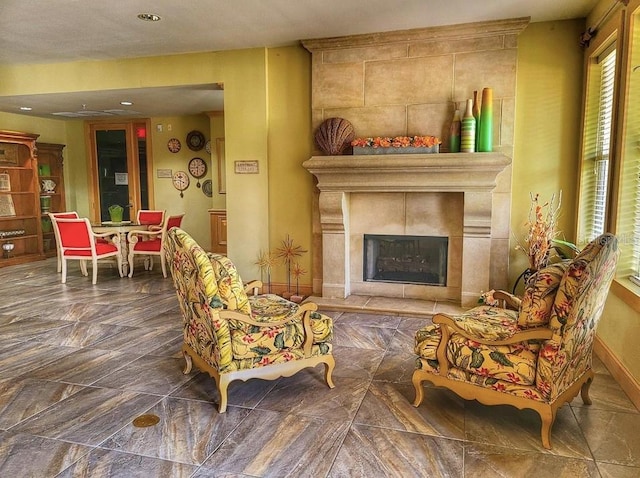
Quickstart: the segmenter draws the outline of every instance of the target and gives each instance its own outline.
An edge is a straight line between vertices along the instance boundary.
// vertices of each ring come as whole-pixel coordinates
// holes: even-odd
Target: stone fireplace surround
[[[345,298],[351,294],[450,301],[466,306],[476,304],[479,292],[493,288],[506,288],[508,284],[511,190],[518,36],[528,23],[528,17],[334,38],[303,40],[302,45],[312,53],[312,122],[314,129],[329,117],[343,117],[353,124],[357,137],[435,135],[441,138],[440,154],[425,155],[320,156],[318,151],[305,165],[318,179],[313,220],[313,293],[324,297]],[[380,284],[376,287],[362,281],[362,237],[365,232],[375,234],[446,235],[449,239],[448,287],[417,288],[411,285]],[[484,87],[493,87],[493,153],[448,154],[448,130],[454,110],[463,107],[467,99]],[[406,182],[401,185],[398,178],[403,175]]]
[[[311,158],[302,165],[318,179],[320,221],[322,233],[322,297],[345,298],[352,294],[453,301],[466,307],[476,303],[480,292],[489,289],[491,262],[492,217],[494,206],[493,191],[496,187],[497,177],[512,161],[501,153],[465,154],[423,154],[371,156],[319,156]],[[411,284],[365,283],[362,279],[362,244],[364,232],[375,234],[431,234],[435,233],[449,236],[448,287],[439,287]]]

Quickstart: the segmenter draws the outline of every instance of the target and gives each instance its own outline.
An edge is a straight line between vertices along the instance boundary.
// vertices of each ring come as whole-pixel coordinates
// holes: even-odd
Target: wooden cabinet
[[[0,267],[44,259],[41,228],[39,200],[39,190],[37,173],[36,140],[40,135],[7,131],[0,131],[0,243],[2,247],[0,259]],[[13,250],[7,250],[11,245]]]
[[[63,150],[65,146],[61,144],[43,143],[36,143],[37,150],[38,174],[40,191],[39,196],[40,206],[41,224],[43,239],[43,249],[46,257],[56,256],[56,243],[51,221],[47,213],[50,212],[62,212],[66,211],[64,178],[63,171]]]
[[[222,254],[227,254],[227,225],[226,210],[218,210],[210,209],[209,212],[210,216],[211,236],[211,252]]]

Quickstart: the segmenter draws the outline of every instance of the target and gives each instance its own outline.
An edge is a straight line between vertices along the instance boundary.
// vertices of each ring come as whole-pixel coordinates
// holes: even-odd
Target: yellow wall
[[[311,256],[313,178],[301,164],[311,157],[312,144],[311,121],[311,55],[301,47],[289,47],[268,50],[269,122],[269,238],[272,251],[280,247],[288,234],[295,244],[308,252],[295,259],[306,272],[300,279],[300,285],[311,284],[312,261]],[[287,283],[286,266],[279,265],[273,268],[271,280],[275,283]],[[291,278],[291,286],[295,288],[295,279]]]
[[[225,135],[227,178],[228,252],[244,277],[257,277],[258,271],[255,262],[258,251],[268,249],[268,222],[267,88],[266,49],[252,49],[226,52],[192,54],[108,61],[89,61],[55,64],[4,66],[0,69],[0,95],[42,94],[43,93],[213,83],[223,83],[225,87]],[[68,144],[65,166],[69,176],[68,189],[76,196],[68,204],[84,214],[89,211],[86,203],[87,191],[86,156],[81,131],[76,122],[70,122],[67,134],[57,131],[47,141]],[[15,115],[3,115],[1,128],[32,131],[31,125],[49,131],[58,120],[41,120]],[[233,175],[233,162],[237,160],[257,160],[260,166],[258,174]],[[156,189],[156,206],[163,204],[164,191]],[[160,151],[161,145],[154,149]]]
[[[167,215],[185,213],[181,227],[186,231],[205,249],[209,249],[211,240],[208,210],[211,206],[213,200],[204,195],[201,188],[196,187],[197,180],[188,173],[188,162],[195,157],[199,157],[205,160],[208,166],[207,175],[200,180],[201,184],[205,179],[211,179],[211,158],[204,148],[199,151],[193,151],[187,147],[186,140],[188,133],[194,130],[202,132],[206,139],[210,138],[209,119],[205,114],[177,117],[155,117],[151,119],[151,142],[153,161],[154,208],[165,210]],[[157,178],[157,169],[169,169],[173,173],[180,170],[186,172],[190,179],[190,187],[183,192],[184,197],[180,197],[180,192],[173,187],[171,178]],[[178,153],[171,153],[167,147],[167,142],[174,137],[181,141],[182,147]],[[162,126],[162,131],[158,131],[158,125]]]
[[[578,168],[583,69],[583,52],[577,42],[578,35],[584,28],[584,20],[568,20],[570,21],[531,23],[518,38],[515,143],[513,165],[513,184],[511,231],[519,240],[523,241],[530,203],[530,193],[539,193],[544,200],[562,191],[562,205],[558,228],[567,240],[574,240],[576,201],[576,176]],[[515,250],[516,240],[512,239],[509,276],[511,284],[527,266],[526,256],[520,251]]]

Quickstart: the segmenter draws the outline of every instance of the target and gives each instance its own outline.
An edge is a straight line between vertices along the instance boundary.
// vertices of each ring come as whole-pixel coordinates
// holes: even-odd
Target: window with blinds
[[[616,47],[614,42],[595,58],[590,68],[585,115],[583,151],[582,159],[579,216],[579,244],[583,245],[605,232],[607,224],[610,161],[616,61]]]
[[[640,103],[640,68],[636,68],[640,63],[640,22],[635,20],[632,35],[631,70],[628,81],[628,91],[626,99],[625,118],[625,136],[623,142],[622,164],[620,182],[620,189],[616,233],[619,238],[621,254],[618,265],[618,274],[623,277],[628,277],[640,286],[640,111],[638,107]]]

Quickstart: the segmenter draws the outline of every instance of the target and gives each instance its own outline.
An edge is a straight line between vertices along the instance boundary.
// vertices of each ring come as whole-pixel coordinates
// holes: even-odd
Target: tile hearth
[[[319,301],[321,308],[335,318],[336,389],[324,387],[320,367],[274,381],[255,380],[231,385],[227,414],[217,414],[214,381],[203,374],[182,375],[181,321],[170,279],[163,280],[158,270],[141,272],[131,279],[117,277],[114,269],[101,267],[97,286],[72,269],[66,285],[60,284],[54,258],[43,262],[0,268],[0,476],[25,477],[195,477],[230,476],[386,477],[435,476],[464,477],[505,476],[630,477],[640,475],[640,415],[602,364],[596,360],[596,378],[591,389],[593,405],[584,407],[579,398],[561,409],[552,433],[553,451],[542,449],[539,437],[540,420],[535,413],[506,407],[486,407],[462,400],[448,391],[428,387],[425,400],[419,408],[412,407],[413,333],[437,310],[446,310],[448,303],[394,300],[354,295],[341,301]],[[148,412],[161,418],[159,424],[145,428],[134,427],[131,420]]]

